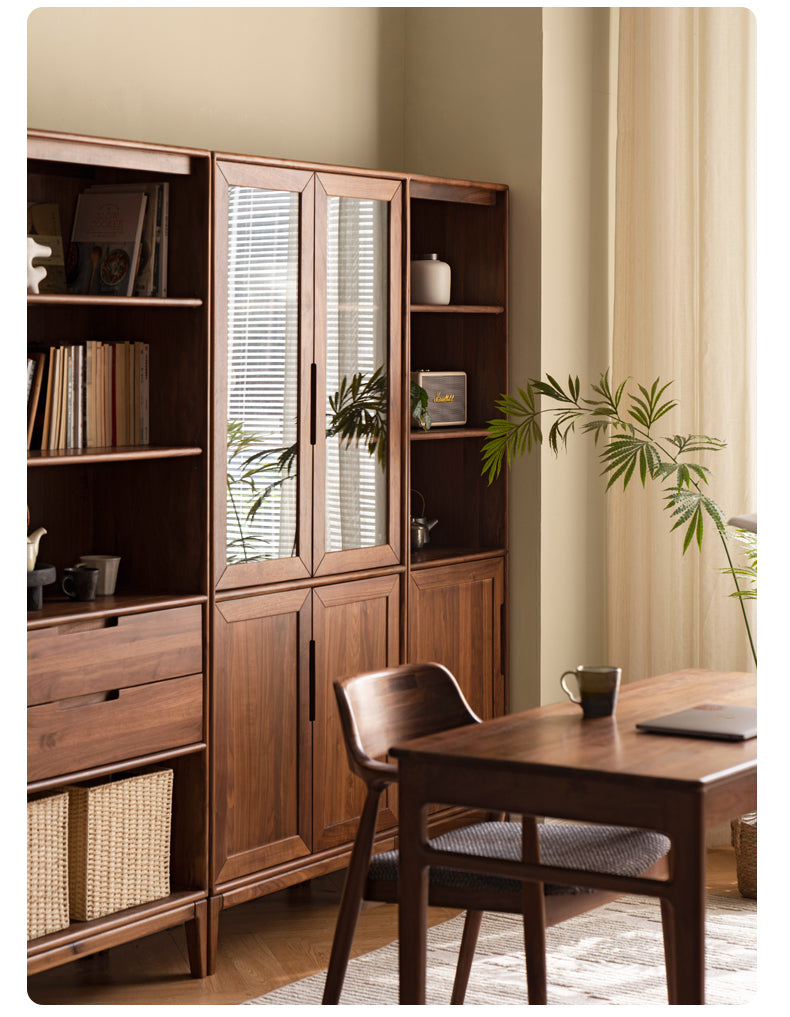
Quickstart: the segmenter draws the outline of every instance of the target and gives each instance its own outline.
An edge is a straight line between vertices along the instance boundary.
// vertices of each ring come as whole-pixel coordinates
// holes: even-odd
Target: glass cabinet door
[[[313,339],[312,309],[309,296],[312,290],[314,174],[306,172],[218,161],[216,176],[215,250],[216,420],[214,547],[214,575],[217,588],[233,587],[305,577],[311,574],[311,521],[310,386]]]
[[[314,489],[314,574],[319,575],[398,563],[400,556],[399,466],[400,454],[401,188],[399,182],[320,173],[316,177],[315,233],[316,237],[315,318],[316,399]]]

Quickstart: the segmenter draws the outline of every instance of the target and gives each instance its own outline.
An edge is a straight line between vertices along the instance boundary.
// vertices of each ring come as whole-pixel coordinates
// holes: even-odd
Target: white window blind
[[[287,480],[275,468],[280,452],[297,441],[299,316],[298,309],[299,223],[299,195],[291,193],[232,186],[229,191],[228,340],[228,420],[243,422],[245,432],[257,434],[261,438],[236,459],[229,470],[236,481],[228,497],[228,545],[236,550],[236,560],[286,557],[295,554],[296,524],[296,462]],[[242,459],[263,451],[269,452],[254,465],[268,467],[255,476],[255,490],[243,480]],[[255,500],[274,483],[251,523],[246,517]]]

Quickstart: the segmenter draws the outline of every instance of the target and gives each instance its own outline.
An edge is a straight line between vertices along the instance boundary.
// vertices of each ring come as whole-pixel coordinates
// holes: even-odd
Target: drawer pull
[[[60,710],[69,710],[111,701],[119,699],[120,691],[116,689],[102,692],[90,693],[81,696],[73,697],[59,701],[58,706]]]
[[[108,629],[117,628],[119,624],[119,616],[112,616],[104,618],[93,619],[63,624],[56,627],[56,631],[59,636],[67,636],[82,632],[93,631],[98,631]]]

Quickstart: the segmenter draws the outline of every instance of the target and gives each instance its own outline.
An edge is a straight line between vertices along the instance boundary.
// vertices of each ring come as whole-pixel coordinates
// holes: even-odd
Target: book
[[[36,263],[46,267],[47,274],[40,282],[38,288],[39,293],[67,293],[64,249],[60,219],[60,209],[56,203],[32,203],[28,206],[27,225],[27,235],[41,244],[49,247],[52,253],[47,257],[37,258]]]
[[[160,215],[158,223],[159,229],[157,247],[158,258],[156,267],[158,282],[158,295],[165,298],[168,294],[168,245],[169,223],[169,182],[162,183]]]
[[[147,446],[150,442],[150,382],[149,378],[150,370],[149,359],[150,353],[149,344],[141,342],[140,371],[140,444]]]
[[[28,403],[27,449],[30,450],[33,437],[34,426],[39,412],[39,405],[45,369],[46,355],[42,352],[28,354]]]
[[[149,344],[143,341],[113,340],[109,341],[88,340],[27,351],[32,373],[28,406],[28,449],[62,450],[143,445],[149,444],[150,385]]]
[[[70,293],[128,296],[133,295],[147,197],[146,193],[93,193],[86,190],[78,196],[67,266],[67,279]]]
[[[47,375],[47,388],[44,419],[41,445],[42,451],[51,449],[52,423],[53,413],[55,412],[54,401],[54,394],[57,387],[57,365],[56,348],[51,348],[49,355],[49,363]]]
[[[92,185],[84,192],[89,194],[130,193],[144,193],[147,198],[140,241],[140,250],[133,290],[134,296],[158,296],[159,282],[157,275],[156,249],[159,237],[159,223],[161,216],[161,201],[162,183],[152,183]]]

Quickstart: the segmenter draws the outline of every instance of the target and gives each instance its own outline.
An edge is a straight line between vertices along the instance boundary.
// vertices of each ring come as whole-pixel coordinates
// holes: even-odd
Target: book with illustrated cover
[[[63,240],[61,230],[59,205],[52,203],[32,203],[28,205],[27,220],[27,236],[50,248],[52,252],[48,257],[37,258],[36,263],[46,267],[47,275],[39,282],[38,293],[66,293],[67,289]]]
[[[67,279],[69,291],[75,294],[133,296],[147,196],[145,193],[123,192],[94,193],[87,191],[79,194],[67,260]]]
[[[156,253],[159,240],[159,224],[161,217],[162,189],[165,185],[158,183],[135,183],[112,185],[93,185],[84,192],[89,194],[132,193],[145,193],[147,199],[140,242],[140,250],[133,292],[135,296],[159,296],[159,286]]]

